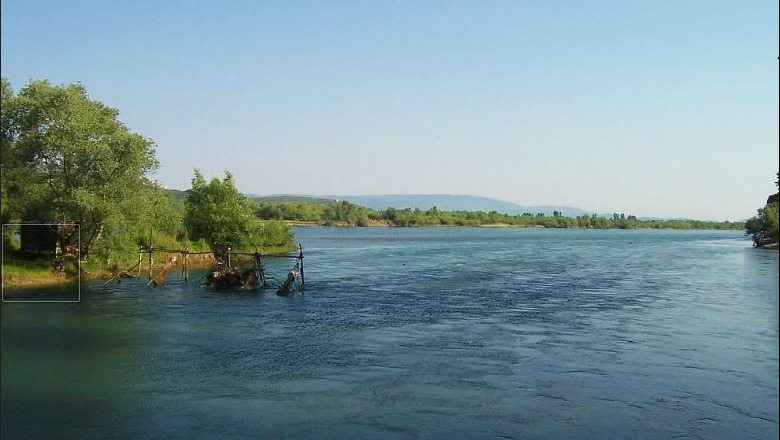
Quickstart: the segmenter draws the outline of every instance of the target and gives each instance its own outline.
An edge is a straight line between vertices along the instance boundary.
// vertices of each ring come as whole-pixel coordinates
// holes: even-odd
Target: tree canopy
[[[755,246],[766,247],[777,247],[780,240],[780,221],[778,217],[778,211],[780,188],[780,172],[777,173],[778,180],[775,183],[778,188],[779,192],[768,196],[766,205],[762,208],[758,209],[757,215],[748,220],[745,225],[746,234],[751,235]]]
[[[226,171],[222,180],[213,178],[207,183],[200,171],[196,169],[194,173],[185,203],[185,212],[184,221],[191,239],[204,239],[214,252],[222,252],[228,248],[250,250],[260,242],[260,231],[254,220],[253,208],[248,198],[239,192],[234,184],[232,175]]]
[[[55,86],[44,80],[32,80],[15,94],[7,78],[2,78],[1,88],[2,108],[0,126],[0,191],[0,223],[33,223],[58,224],[50,229],[56,240],[59,255],[74,258],[78,256],[94,265],[111,262],[113,266],[128,263],[138,248],[149,244],[153,234],[155,246],[177,247],[185,245],[200,249],[207,245],[216,252],[231,246],[235,251],[259,247],[292,248],[293,236],[289,227],[277,222],[259,222],[254,214],[254,205],[237,190],[229,171],[222,180],[214,179],[207,183],[199,171],[195,171],[190,191],[180,192],[179,200],[148,177],[158,167],[154,142],[130,130],[118,119],[119,111],[90,98],[81,83]],[[18,243],[10,228],[3,228],[3,243]]]
[[[2,80],[2,160],[3,221],[25,221],[74,223],[80,227],[59,228],[57,237],[63,249],[75,250],[80,231],[80,255],[84,260],[107,228],[138,219],[144,195],[156,189],[147,177],[157,166],[153,141],[130,131],[118,118],[118,111],[90,98],[81,83],[55,86],[44,80],[33,80],[14,95],[7,80]]]

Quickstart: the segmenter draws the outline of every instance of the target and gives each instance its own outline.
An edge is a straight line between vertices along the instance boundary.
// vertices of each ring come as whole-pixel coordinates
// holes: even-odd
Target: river
[[[198,272],[185,284],[174,270],[162,286],[147,286],[143,278],[108,284],[98,281],[81,283],[78,302],[45,302],[73,296],[61,289],[4,290],[2,307],[1,438],[122,439],[260,438],[323,439],[731,439],[735,438],[778,439],[778,252],[751,248],[751,242],[738,231],[561,230],[506,228],[309,228],[294,229],[305,254],[306,291],[280,298],[274,290],[217,292],[198,286]],[[267,272],[280,284],[294,259],[266,259]]]

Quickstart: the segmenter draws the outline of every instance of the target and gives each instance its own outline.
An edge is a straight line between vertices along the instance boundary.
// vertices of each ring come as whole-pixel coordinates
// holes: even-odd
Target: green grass
[[[41,258],[30,260],[11,257],[5,257],[3,260],[3,272],[22,275],[32,275],[37,274],[43,271],[51,271],[51,259]]]
[[[65,273],[55,273],[52,269],[52,259],[47,257],[31,258],[23,258],[13,255],[4,255],[2,263],[2,280],[4,285],[35,285],[54,284],[64,282],[74,278],[78,274],[76,264],[69,264],[66,266]]]

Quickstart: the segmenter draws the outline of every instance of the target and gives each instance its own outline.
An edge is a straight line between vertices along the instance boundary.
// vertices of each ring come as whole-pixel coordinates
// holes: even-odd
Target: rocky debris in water
[[[284,282],[281,284],[277,290],[277,295],[285,296],[290,292],[294,285],[295,279],[297,276],[300,268],[297,263],[288,274]]]
[[[242,287],[246,289],[251,289],[256,283],[256,278],[252,270],[241,271],[236,267],[229,267],[220,261],[211,266],[206,276],[206,280],[205,285],[211,287],[223,289],[225,288]]]

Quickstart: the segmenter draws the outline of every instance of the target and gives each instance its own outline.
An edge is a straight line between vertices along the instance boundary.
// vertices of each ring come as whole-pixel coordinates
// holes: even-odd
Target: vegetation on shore
[[[118,111],[90,98],[82,84],[55,86],[44,80],[32,80],[16,94],[7,79],[2,77],[1,91],[0,158],[2,165],[0,176],[0,223],[5,225],[22,224],[46,224],[36,233],[51,237],[50,267],[67,276],[67,267],[80,260],[82,269],[89,271],[123,270],[137,260],[139,248],[153,243],[156,249],[216,249],[226,244],[236,249],[256,250],[260,242],[272,246],[293,248],[292,234],[286,225],[258,227],[247,202],[238,229],[233,219],[225,221],[218,215],[206,225],[184,221],[187,214],[197,211],[199,203],[210,203],[208,198],[198,198],[190,190],[186,203],[172,198],[170,193],[148,177],[158,166],[153,141],[128,129],[118,118]],[[19,230],[12,227],[3,227],[4,261],[21,257]],[[230,216],[235,204],[209,204],[208,209],[223,209],[222,215]],[[9,263],[8,267],[17,279],[25,273]],[[235,190],[232,180],[228,179],[219,190]],[[250,237],[228,237],[224,234],[242,234],[251,230]]]
[[[381,212],[344,201],[324,201],[297,201],[258,202],[255,212],[259,219],[327,225],[371,226],[382,225],[407,227],[420,226],[500,226],[563,228],[630,229],[708,229],[741,230],[745,224],[741,222],[721,222],[690,220],[641,220],[634,216],[615,213],[611,218],[593,214],[576,217],[569,217],[556,212],[552,215],[525,213],[521,215],[510,215],[496,212],[470,211],[441,211],[434,207],[428,210],[387,208]]]
[[[2,280],[3,286],[36,286],[55,285],[69,282],[75,280],[76,274],[75,268],[71,265],[66,271],[60,272],[56,272],[51,269],[51,258],[23,258],[11,256],[4,256],[2,264]]]
[[[746,234],[751,236],[755,247],[778,249],[778,244],[780,240],[778,212],[778,206],[780,199],[780,170],[777,174],[778,179],[775,183],[778,188],[779,192],[769,196],[764,207],[758,209],[757,215],[748,220],[745,225]]]
[[[235,187],[232,176],[228,171],[222,180],[213,177],[208,183],[197,168],[184,201],[185,208],[184,225],[191,238],[205,241],[213,251],[220,253],[229,249],[251,251],[258,250],[258,246],[281,248],[290,247],[293,240],[293,234],[289,228],[277,222],[264,222],[260,223],[256,221],[252,202]]]

